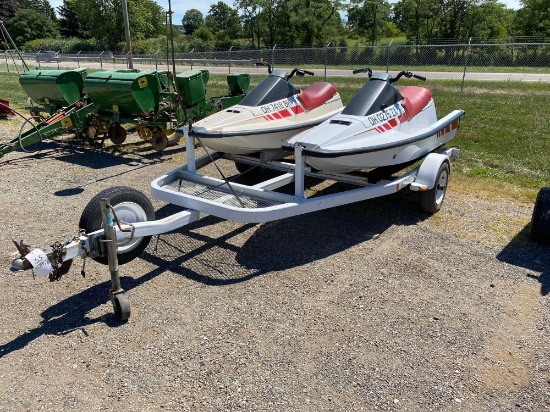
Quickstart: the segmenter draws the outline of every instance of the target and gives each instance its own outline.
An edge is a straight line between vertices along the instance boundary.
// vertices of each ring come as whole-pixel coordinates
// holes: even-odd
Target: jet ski
[[[388,73],[372,73],[371,69],[366,68],[353,71],[353,73],[367,73],[370,79],[352,98],[342,112],[313,129],[301,133],[295,136],[282,145],[283,150],[294,151],[296,146],[300,145],[308,164],[313,168],[327,172],[340,173],[348,173],[356,170],[410,164],[442,146],[453,138],[458,130],[460,119],[464,114],[464,110],[456,110],[437,121],[435,105],[430,90],[416,86],[406,86],[397,91],[393,84],[403,77],[426,81],[425,77],[406,71],[402,71],[392,78]]]
[[[267,62],[269,76],[263,80],[244,97],[240,103],[192,124],[190,130],[204,145],[216,151],[233,154],[247,154],[275,150],[280,151],[283,143],[296,134],[316,126],[340,112],[343,108],[341,98],[334,85],[326,82],[314,82],[302,91],[288,81],[294,76],[314,75],[312,72],[295,68],[289,73],[284,70],[273,70]]]

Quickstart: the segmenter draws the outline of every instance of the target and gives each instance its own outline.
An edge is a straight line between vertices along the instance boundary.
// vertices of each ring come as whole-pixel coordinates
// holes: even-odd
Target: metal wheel
[[[433,214],[440,210],[446,193],[450,171],[449,163],[445,160],[440,167],[436,176],[434,187],[427,191],[421,192],[420,203],[421,209],[425,212]]]
[[[126,139],[127,133],[125,129],[120,125],[116,124],[118,125],[113,125],[109,128],[108,135],[110,139],[113,143],[114,144],[118,145],[123,143]]]
[[[167,147],[168,143],[168,139],[167,135],[163,131],[159,130],[158,131],[154,133],[152,138],[151,140],[151,144],[154,150],[158,152],[162,152]]]
[[[127,321],[131,314],[131,309],[129,300],[124,292],[119,292],[115,294],[111,293],[111,300],[113,307],[114,313],[117,318],[122,321]]]
[[[152,132],[150,128],[141,124],[138,124],[136,127],[137,132],[140,138],[143,140],[149,141],[151,138],[153,133]]]
[[[96,195],[86,206],[81,216],[79,223],[79,227],[89,233],[96,231],[102,228],[102,217],[100,207],[100,200],[108,197],[117,217],[121,222],[132,223],[155,220],[155,214],[153,206],[149,200],[145,195],[138,191],[128,187],[120,186],[104,190]],[[117,242],[117,255],[119,264],[123,264],[128,262],[140,255],[147,246],[152,237],[149,236],[145,237],[135,237]],[[107,256],[99,256],[92,259],[107,266],[108,262]]]
[[[537,196],[534,208],[531,222],[530,237],[533,239],[541,242],[550,243],[550,187],[547,187],[540,190]]]

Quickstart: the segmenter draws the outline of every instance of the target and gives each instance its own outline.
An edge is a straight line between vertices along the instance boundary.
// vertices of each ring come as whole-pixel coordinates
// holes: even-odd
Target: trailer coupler
[[[57,242],[50,246],[47,252],[37,249],[30,250],[30,246],[21,241],[18,243],[13,241],[21,257],[12,260],[12,270],[17,271],[33,269],[35,275],[39,277],[48,277],[51,282],[60,280],[62,276],[69,272],[73,262],[73,258],[67,258],[67,251],[66,246],[79,240],[76,237],[71,240],[63,243]]]

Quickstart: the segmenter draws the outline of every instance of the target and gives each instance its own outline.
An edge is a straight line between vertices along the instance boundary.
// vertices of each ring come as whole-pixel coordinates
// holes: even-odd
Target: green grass
[[[548,114],[548,97],[550,93],[550,83],[510,82],[468,82],[461,94],[461,81],[433,80],[421,84],[432,90],[439,118],[455,109],[463,109],[466,113],[462,120],[461,127],[452,143],[461,147],[462,155],[453,162],[453,173],[465,182],[464,187],[479,191],[496,192],[522,200],[533,201],[540,186],[550,186],[550,118]],[[27,98],[17,81],[17,73],[0,72],[0,98],[8,99],[15,108],[23,108]],[[362,87],[364,79],[350,76],[330,78],[340,93],[344,104]],[[211,74],[208,86],[207,96],[217,96],[226,94],[228,89],[225,75]],[[293,78],[294,85],[304,88],[313,81],[324,81],[321,76]],[[265,75],[252,75],[251,88],[264,79]],[[407,85],[421,85],[418,81],[403,80],[398,83],[398,88]]]

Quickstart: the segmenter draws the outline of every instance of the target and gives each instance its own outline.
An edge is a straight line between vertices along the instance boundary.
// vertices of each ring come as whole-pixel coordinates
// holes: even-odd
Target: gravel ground
[[[12,238],[40,248],[75,235],[80,214],[89,200],[102,189],[117,185],[132,186],[150,196],[149,182],[184,162],[182,147],[171,148],[161,154],[151,152],[147,144],[133,144],[134,151],[116,155],[65,144],[47,143],[39,154],[13,153],[0,160],[1,225],[0,244],[0,284],[4,297],[0,302],[0,410],[130,410],[359,411],[385,410],[398,411],[542,411],[550,409],[550,255],[548,247],[531,242],[526,235],[532,206],[506,200],[489,202],[455,190],[451,182],[444,208],[431,218],[420,212],[415,194],[404,191],[391,196],[265,224],[242,224],[211,217],[153,240],[141,257],[121,267],[122,283],[132,304],[132,316],[126,324],[115,321],[107,294],[110,285],[108,267],[87,260],[85,279],[80,276],[81,260],[58,283],[32,277],[31,272],[13,273],[8,268],[16,254]],[[157,216],[166,216],[180,209],[154,200]],[[228,174],[236,172],[231,164],[222,164]]]

